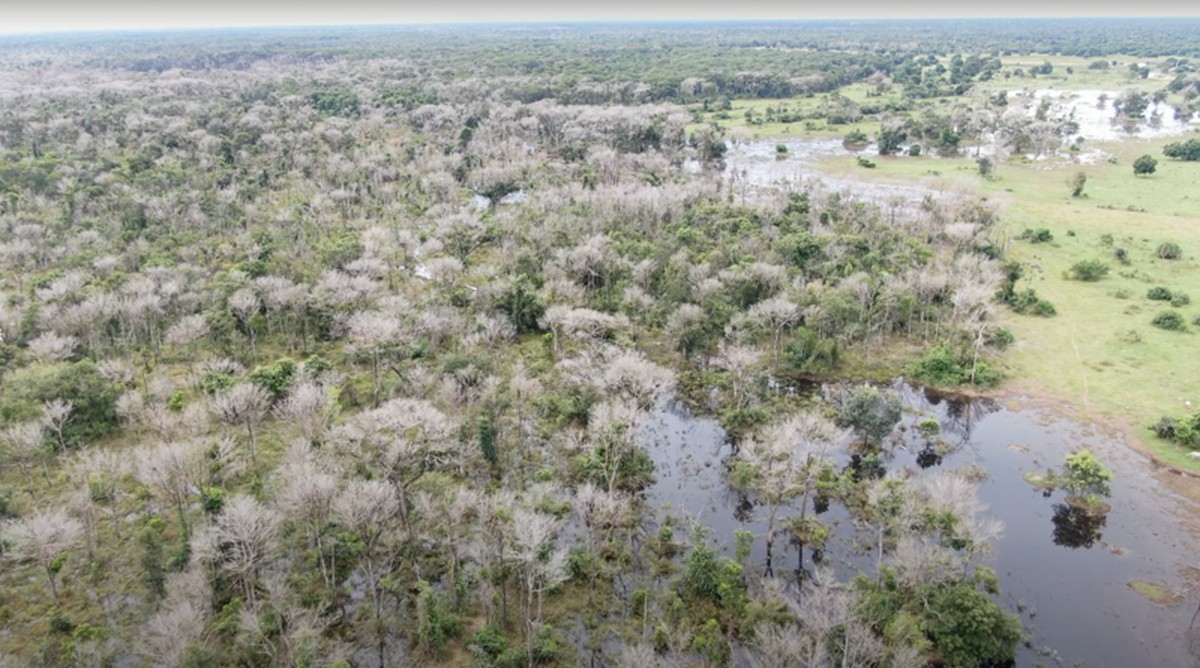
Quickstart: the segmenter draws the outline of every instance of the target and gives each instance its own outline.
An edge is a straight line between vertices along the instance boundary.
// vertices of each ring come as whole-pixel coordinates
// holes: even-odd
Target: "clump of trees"
[[[1195,161],[1200,160],[1200,140],[1196,139],[1189,139],[1183,142],[1173,142],[1166,144],[1163,148],[1163,155],[1169,158],[1176,159],[1183,161]]]

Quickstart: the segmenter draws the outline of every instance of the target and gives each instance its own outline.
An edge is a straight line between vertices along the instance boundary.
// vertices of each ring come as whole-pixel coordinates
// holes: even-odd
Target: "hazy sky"
[[[856,0],[851,2],[796,0],[692,0],[685,2],[664,2],[660,0],[529,0],[514,2],[475,0],[372,1],[368,0],[206,0],[0,0],[0,33],[78,30],[139,29],[235,26],[530,21],[777,19],[976,17],[1149,16],[1200,16],[1200,1],[1156,0],[1132,2],[1061,0],[993,0],[985,3],[974,0],[927,0],[909,3],[902,0]]]

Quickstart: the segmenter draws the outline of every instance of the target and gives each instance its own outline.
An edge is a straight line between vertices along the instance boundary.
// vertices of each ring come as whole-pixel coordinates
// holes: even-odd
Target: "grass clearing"
[[[983,192],[1003,206],[1010,257],[1028,265],[1018,289],[1031,287],[1058,308],[1057,317],[1043,318],[1005,313],[1001,324],[1016,335],[1016,344],[1002,359],[1009,377],[1009,390],[1052,395],[1077,405],[1085,415],[1123,428],[1162,461],[1182,469],[1200,472],[1200,465],[1182,448],[1156,438],[1148,427],[1161,416],[1191,414],[1200,406],[1200,356],[1195,354],[1200,327],[1190,324],[1200,313],[1197,302],[1177,307],[1145,298],[1148,288],[1161,285],[1200,299],[1200,164],[1163,159],[1160,148],[1172,139],[1133,140],[1095,145],[1113,158],[1090,166],[1063,159],[999,164],[993,180],[980,180],[975,160],[871,156],[878,166],[872,170],[861,169],[850,156],[827,160],[819,167],[833,174],[883,182],[945,181],[980,184]],[[1081,260],[1102,260],[1112,267],[1107,277],[1093,283],[1066,278],[1070,267]],[[1154,315],[1165,309],[1177,310],[1188,324],[1185,332],[1165,331],[1150,325]],[[1158,157],[1158,172],[1148,177],[1134,177],[1131,163],[1143,153]],[[1025,229],[1049,228],[1053,241],[1036,245],[1015,238]],[[1180,244],[1184,252],[1179,260],[1162,260],[1154,252],[1166,240]],[[1080,171],[1088,175],[1082,197],[1071,197],[1069,180]],[[1114,255],[1116,247],[1125,249],[1130,264],[1121,264]]]

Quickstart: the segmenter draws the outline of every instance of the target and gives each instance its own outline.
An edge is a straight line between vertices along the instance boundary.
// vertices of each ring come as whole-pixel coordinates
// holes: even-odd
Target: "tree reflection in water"
[[[1103,513],[1094,513],[1067,503],[1060,503],[1053,506],[1054,512],[1052,520],[1054,527],[1052,534],[1054,544],[1070,548],[1091,548],[1101,537],[1101,530],[1106,526],[1107,516]]]

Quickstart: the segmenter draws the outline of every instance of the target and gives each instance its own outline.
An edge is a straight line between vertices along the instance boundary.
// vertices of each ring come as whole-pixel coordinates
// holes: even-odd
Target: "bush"
[[[1182,258],[1182,248],[1176,242],[1164,242],[1157,247],[1156,252],[1157,257],[1161,259],[1172,260]]]
[[[1101,280],[1109,273],[1110,269],[1107,264],[1098,260],[1084,260],[1076,263],[1071,267],[1069,273],[1072,278],[1083,281],[1092,282]]]
[[[1007,329],[1001,328],[993,332],[988,338],[988,344],[997,349],[1002,350],[1006,349],[1015,342],[1015,336]]]
[[[971,368],[970,359],[962,363],[945,345],[939,345],[933,349],[923,358],[915,363],[909,370],[913,378],[938,385],[959,385],[971,382]],[[988,387],[996,385],[1000,380],[1000,375],[991,370],[985,361],[979,360],[975,368],[975,386]]]
[[[1184,293],[1174,293],[1170,301],[1171,306],[1176,307],[1181,307],[1190,304],[1190,297]]]
[[[1163,149],[1163,153],[1166,157],[1178,159],[1186,161],[1200,161],[1200,139],[1192,139],[1182,142],[1176,142],[1165,145]]]
[[[1031,310],[1031,314],[1040,317],[1051,317],[1056,315],[1057,313],[1056,309],[1052,303],[1044,299],[1038,299]]]
[[[1046,228],[1040,228],[1036,230],[1026,228],[1018,238],[1034,243],[1045,243],[1053,240],[1053,234]]]
[[[912,374],[915,378],[941,385],[957,385],[966,381],[969,377],[950,350],[944,346],[938,346],[933,349],[923,358],[913,365]]]
[[[1153,174],[1156,170],[1157,160],[1151,156],[1147,154],[1136,159],[1133,164],[1133,171],[1136,176],[1148,175]]]
[[[1158,301],[1170,301],[1173,296],[1170,290],[1161,286],[1156,286],[1147,291],[1146,297],[1151,300]]]
[[[502,654],[508,647],[508,642],[503,633],[495,624],[490,624],[485,626],[475,633],[469,644],[477,648],[488,657],[494,660]]]
[[[73,411],[63,430],[63,439],[70,447],[101,439],[117,430],[118,422],[115,407],[120,389],[102,377],[94,363],[88,359],[77,362],[63,362],[51,364],[37,364],[13,371],[5,379],[4,397],[0,402],[0,416],[9,421],[40,418],[42,402],[59,399],[73,402]]]
[[[1200,412],[1192,416],[1180,419],[1170,416],[1163,416],[1157,423],[1151,427],[1157,436],[1165,440],[1171,441],[1190,448],[1200,443]]]
[[[1021,314],[1029,314],[1041,317],[1050,317],[1056,315],[1057,311],[1053,304],[1047,300],[1040,298],[1033,289],[1026,289],[1025,291],[1013,294],[1009,302],[1014,312]]]
[[[1172,311],[1164,311],[1156,315],[1150,323],[1158,328],[1170,331],[1182,331],[1186,328],[1184,319],[1179,313]]]

